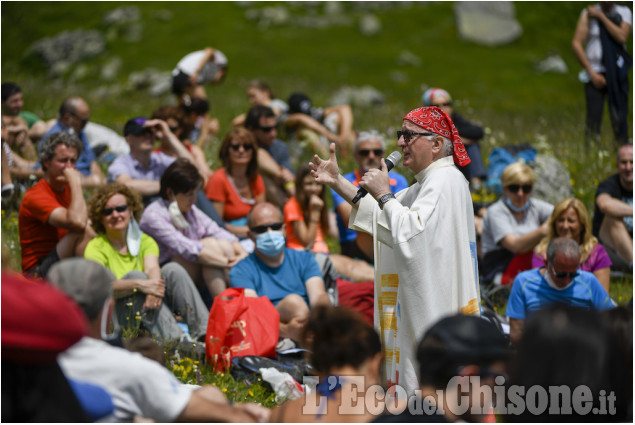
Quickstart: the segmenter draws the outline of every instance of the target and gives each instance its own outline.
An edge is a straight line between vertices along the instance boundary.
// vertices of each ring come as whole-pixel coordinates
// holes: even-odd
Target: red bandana
[[[439,108],[434,106],[430,107],[421,107],[411,111],[403,118],[427,130],[438,134],[451,140],[453,144],[453,158],[455,163],[460,166],[464,166],[470,163],[471,161],[462,142],[457,130],[454,125],[449,115]]]

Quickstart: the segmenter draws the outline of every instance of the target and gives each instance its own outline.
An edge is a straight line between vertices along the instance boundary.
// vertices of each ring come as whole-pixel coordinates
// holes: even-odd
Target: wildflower
[[[222,392],[227,392],[227,388],[222,388]]]
[[[249,389],[248,394],[249,396],[254,397],[254,395],[252,391],[250,390]]]

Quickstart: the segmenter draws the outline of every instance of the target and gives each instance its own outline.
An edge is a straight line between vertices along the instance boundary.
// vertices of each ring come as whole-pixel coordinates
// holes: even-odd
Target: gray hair
[[[368,141],[377,141],[381,142],[382,149],[386,150],[386,142],[384,136],[376,130],[372,130],[368,131],[360,131],[354,143],[354,151],[357,151],[358,145],[360,143]]]
[[[559,253],[563,255],[566,259],[573,258],[577,258],[578,262],[581,257],[581,250],[577,242],[573,239],[566,237],[557,237],[552,240],[549,244],[547,248],[547,261],[549,265],[554,263],[556,254]]]
[[[449,138],[442,136],[441,137],[443,138],[443,142],[442,151],[444,157],[453,155],[453,143]]]
[[[76,149],[78,158],[81,156],[83,149],[83,144],[76,136],[67,132],[59,131],[61,132],[52,133],[45,137],[39,150],[40,162],[44,171],[47,171],[44,162],[52,159],[55,154],[57,146],[63,144],[71,148]]]

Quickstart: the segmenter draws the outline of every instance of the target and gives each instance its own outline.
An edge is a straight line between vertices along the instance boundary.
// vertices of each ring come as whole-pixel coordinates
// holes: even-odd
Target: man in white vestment
[[[427,329],[444,316],[459,313],[480,315],[480,295],[478,283],[475,228],[472,202],[467,181],[455,165],[464,166],[470,162],[457,131],[448,115],[437,107],[424,107],[413,110],[404,117],[401,131],[397,131],[398,145],[402,151],[404,160],[403,164],[415,173],[416,183],[394,195],[391,193],[385,159],[381,160],[382,169],[373,169],[365,173],[359,185],[369,193],[356,203],[351,202],[359,189],[339,174],[334,143],[330,147],[330,158],[324,161],[316,155],[310,166],[317,182],[327,184],[353,206],[349,223],[350,228],[373,235],[375,262],[375,293],[374,320],[381,337],[384,351],[385,373],[391,396],[401,399],[418,389],[415,346]]]

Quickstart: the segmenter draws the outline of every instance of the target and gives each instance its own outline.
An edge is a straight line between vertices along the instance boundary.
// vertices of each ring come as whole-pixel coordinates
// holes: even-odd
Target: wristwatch
[[[383,210],[383,206],[391,199],[395,199],[395,195],[392,193],[386,193],[379,198],[378,203],[379,207]]]

